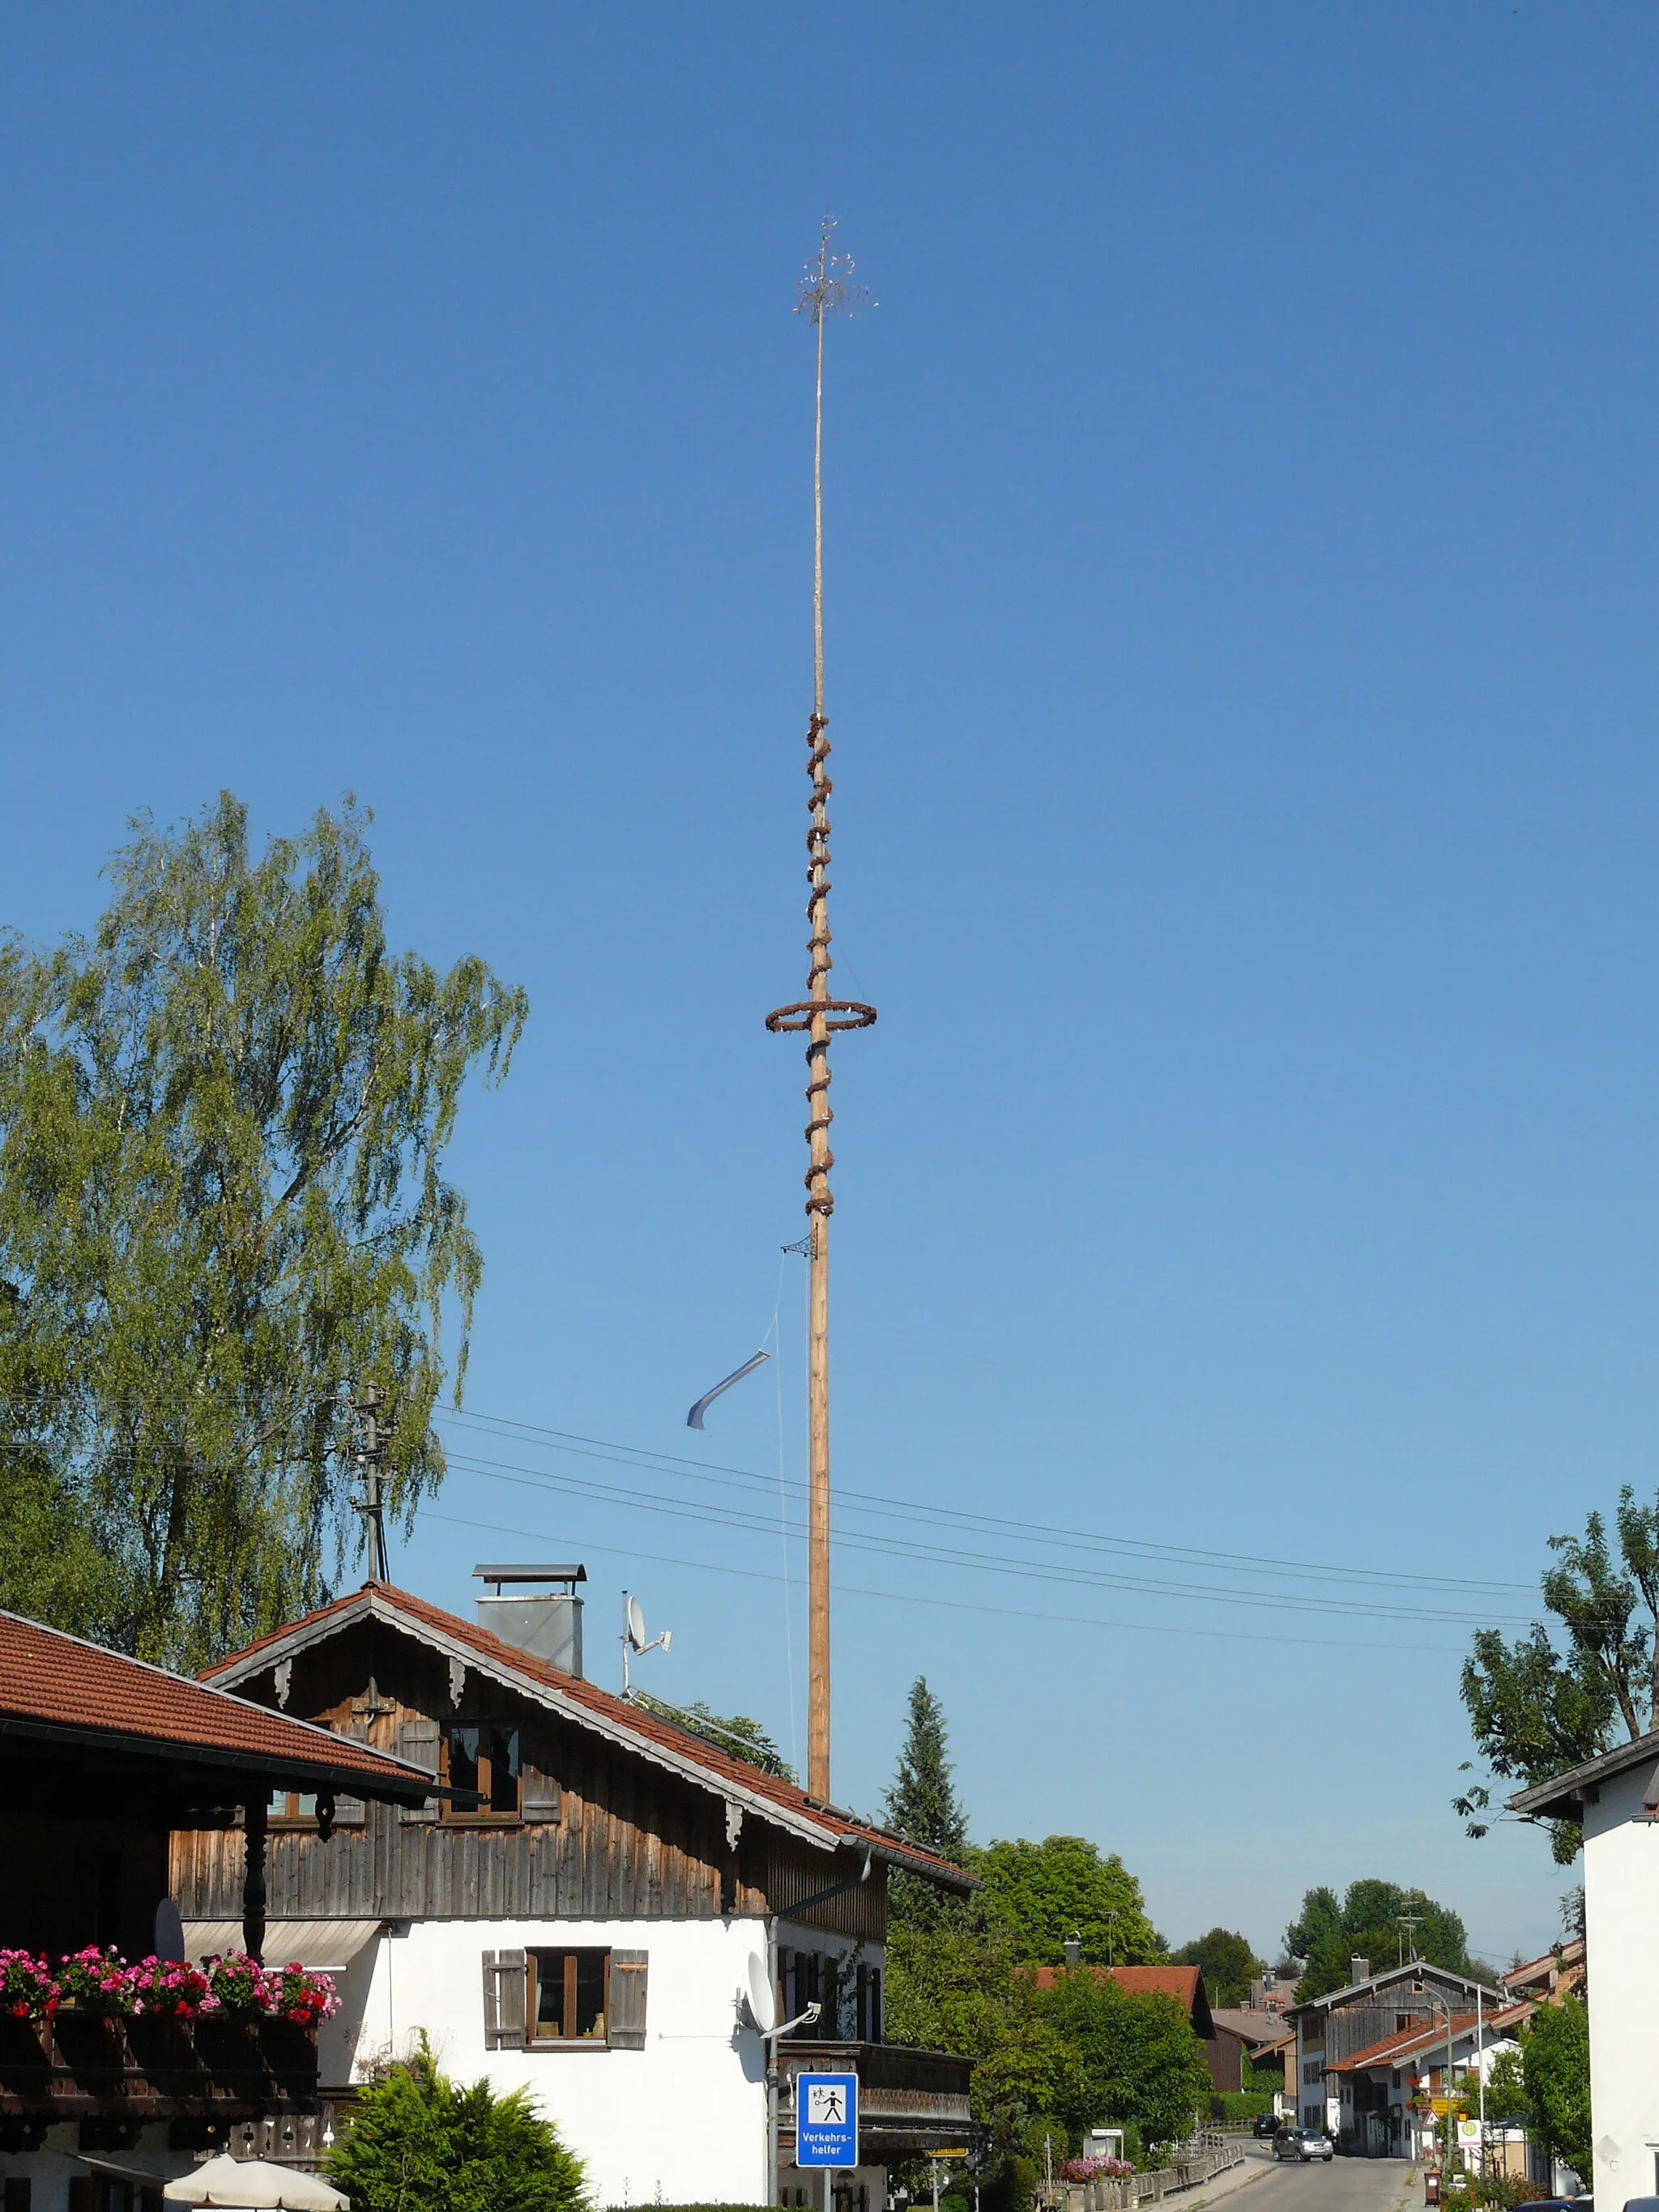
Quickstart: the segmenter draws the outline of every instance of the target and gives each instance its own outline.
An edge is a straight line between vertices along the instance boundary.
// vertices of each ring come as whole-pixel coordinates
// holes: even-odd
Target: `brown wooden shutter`
[[[497,1954],[488,1950],[482,1953],[483,2009],[485,2048],[491,2049],[498,2048],[499,2019],[496,1972]]]
[[[642,1950],[613,1949],[610,1956],[608,2042],[612,2049],[642,2050],[645,2046],[647,2013],[648,1954]]]
[[[482,1954],[484,2036],[486,2049],[524,2049],[527,2039],[527,1988],[526,1953],[520,1949]]]
[[[498,2011],[498,2048],[523,2049],[527,2042],[527,1955],[523,1949],[501,1951],[497,1961]]]
[[[142,2185],[139,2193],[140,2212],[166,2212],[166,2203],[162,2186],[159,2184],[154,2186]]]
[[[557,1823],[561,1818],[562,1796],[559,1782],[535,1767],[527,1765],[522,1769],[520,1815],[526,1822]]]
[[[435,1778],[440,1771],[441,1728],[436,1722],[417,1719],[403,1722],[398,1729],[398,1755],[406,1762],[421,1767]],[[402,1808],[402,1820],[406,1823],[433,1822],[437,1817],[437,1801],[429,1797],[423,1807]]]
[[[30,2212],[32,2196],[32,2179],[27,2176],[11,2176],[5,2179],[3,2187],[3,2212]]]
[[[70,2179],[68,2191],[68,2212],[94,2212],[95,2200],[94,2184],[91,2175],[74,2177]]]

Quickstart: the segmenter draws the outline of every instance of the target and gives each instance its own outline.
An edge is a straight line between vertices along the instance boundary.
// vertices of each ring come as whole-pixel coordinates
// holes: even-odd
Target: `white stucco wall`
[[[766,1951],[763,1919],[734,1917],[723,1920],[416,1921],[404,1936],[381,1935],[341,1982],[342,2011],[319,2034],[319,2076],[325,2085],[361,2079],[377,2056],[404,2056],[422,2028],[443,2070],[465,2082],[486,2075],[499,2091],[524,2085],[587,2166],[594,2201],[600,2205],[702,2203],[763,2203],[766,2197],[765,2060],[761,2037],[741,2023],[737,1999],[747,1989],[749,1955]],[[645,2049],[641,2051],[568,2045],[490,2051],[484,2045],[482,1957],[486,1951],[578,1946],[643,1949],[649,1956]],[[779,1942],[846,1956],[855,1948],[830,1935],[781,1923]],[[879,1966],[878,1948],[863,1954]]]
[[[1598,1801],[1585,1806],[1584,1863],[1588,1986],[1590,1991],[1592,2125],[1596,2201],[1614,2212],[1627,2198],[1659,2193],[1659,2066],[1656,2065],[1652,2022],[1654,1994],[1659,1988],[1659,1826],[1641,1818],[1643,1794],[1651,1770],[1647,1763],[1601,1784]]]
[[[487,2076],[497,2091],[524,2086],[586,2166],[597,2204],[702,2202],[762,2203],[765,2192],[765,2067],[760,2036],[739,2025],[737,2006],[750,1952],[764,1949],[764,1923],[736,1918],[710,1921],[422,1921],[375,1942],[356,2024],[343,2009],[325,2059],[358,2027],[352,2056],[357,2077],[378,2054],[404,2055],[422,2028],[443,2070],[464,2082]],[[489,1950],[579,1946],[644,1949],[649,1955],[645,2049],[630,2051],[573,2045],[487,2051],[484,2042],[482,1954]]]

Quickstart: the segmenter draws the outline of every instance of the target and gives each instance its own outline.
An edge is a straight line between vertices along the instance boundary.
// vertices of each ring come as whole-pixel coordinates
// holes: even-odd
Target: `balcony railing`
[[[307,2110],[316,2103],[317,2063],[314,2034],[286,2020],[263,2016],[242,2021],[221,2015],[183,2021],[141,2016],[107,2018],[61,2012],[52,2022],[0,2017],[0,2118],[56,2120],[88,2118],[140,2120],[198,2117],[228,2119]]]
[[[965,2144],[972,2127],[969,2095],[974,2061],[963,2057],[914,2046],[854,2042],[805,2041],[791,2039],[780,2047],[780,2152],[786,2160],[793,2156],[794,2126],[793,2075],[801,2072],[852,2072],[859,2077],[860,2139],[874,2162]]]

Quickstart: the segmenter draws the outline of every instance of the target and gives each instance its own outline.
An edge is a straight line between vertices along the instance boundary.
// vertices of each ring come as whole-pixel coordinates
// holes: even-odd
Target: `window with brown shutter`
[[[513,1724],[483,1722],[451,1723],[444,1736],[442,1775],[453,1794],[445,1797],[441,1816],[446,1822],[469,1824],[517,1822],[520,1817],[520,1730]]]
[[[523,2008],[527,2048],[546,2050],[586,2048],[642,2050],[645,2044],[648,1956],[643,1950],[585,1948],[532,1950],[526,1955]],[[504,1989],[499,2002],[507,2002]]]

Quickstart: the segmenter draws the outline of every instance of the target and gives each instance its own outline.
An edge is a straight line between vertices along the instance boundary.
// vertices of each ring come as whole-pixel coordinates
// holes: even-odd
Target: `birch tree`
[[[40,951],[11,936],[0,945],[0,1508],[17,1495],[30,1510],[0,1573],[5,1599],[168,1664],[196,1665],[323,1599],[362,1542],[349,1494],[351,1391],[372,1382],[380,1392],[387,1513],[405,1524],[444,1471],[430,1417],[446,1383],[459,1396],[483,1258],[443,1164],[467,1077],[502,1079],[527,1013],[526,998],[471,957],[441,972],[415,953],[392,951],[365,835],[371,817],[353,803],[252,856],[245,808],[228,793],[199,817],[165,833],[143,818],[109,864],[110,902],[93,936]],[[453,1326],[453,1352],[441,1350],[441,1317]]]

